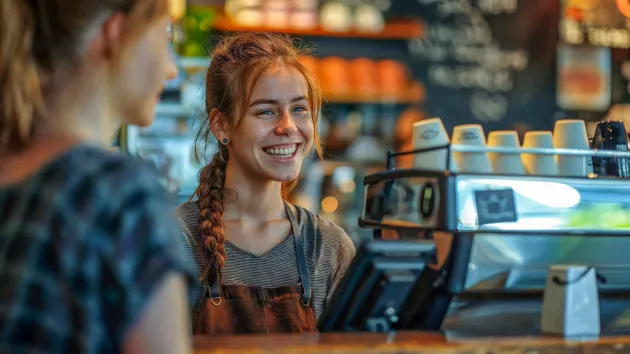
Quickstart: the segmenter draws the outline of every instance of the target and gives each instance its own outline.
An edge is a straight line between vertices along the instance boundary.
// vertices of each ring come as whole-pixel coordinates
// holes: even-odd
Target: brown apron
[[[295,216],[289,206],[285,202],[285,208],[290,220],[295,245],[297,262],[301,285],[272,288],[252,287],[237,285],[220,285],[218,280],[211,286],[206,286],[204,305],[198,316],[194,334],[215,335],[240,334],[265,334],[285,332],[317,332],[317,327],[314,313],[311,303],[312,295],[300,230],[297,224]]]

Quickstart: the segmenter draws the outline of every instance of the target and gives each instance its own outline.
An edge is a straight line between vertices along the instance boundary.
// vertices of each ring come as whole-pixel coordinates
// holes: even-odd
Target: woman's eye
[[[275,113],[271,110],[265,110],[260,112],[256,115],[269,116],[267,115],[272,115]]]
[[[293,108],[294,113],[295,112],[296,112],[300,113],[305,112],[307,111],[306,107],[300,106]]]

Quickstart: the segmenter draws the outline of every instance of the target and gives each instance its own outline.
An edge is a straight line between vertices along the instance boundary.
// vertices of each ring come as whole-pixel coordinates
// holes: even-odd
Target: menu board
[[[548,41],[557,31],[557,16],[551,22],[538,20],[539,14],[553,1],[547,0],[417,0],[424,7],[420,10],[426,27],[426,36],[409,41],[408,48],[420,71],[420,76],[427,89],[426,110],[429,115],[441,117],[447,127],[467,123],[483,123],[487,130],[510,129],[525,121],[530,129],[548,129],[555,107],[554,67],[553,56],[543,63],[533,63],[532,54],[542,46],[537,43]],[[539,83],[531,84],[529,92],[522,92],[523,78],[539,77]],[[534,33],[543,27],[549,37],[537,38]],[[551,53],[555,51],[555,41]]]

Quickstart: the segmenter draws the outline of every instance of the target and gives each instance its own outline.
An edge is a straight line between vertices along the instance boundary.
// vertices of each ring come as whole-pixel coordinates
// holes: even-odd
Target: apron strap
[[[220,281],[218,271],[217,274],[215,282],[210,286],[208,288],[210,300],[213,305],[217,306],[221,304],[220,286],[219,285]]]
[[[293,233],[295,245],[297,262],[302,288],[302,299],[301,301],[302,305],[306,307],[310,305],[312,294],[308,272],[307,268],[307,264],[304,253],[303,241],[299,227],[296,220],[296,217],[286,201],[285,202],[285,208],[289,218]]]
[[[301,302],[304,307],[309,306],[312,298],[312,292],[307,268],[307,264],[304,253],[303,241],[299,227],[296,220],[296,217],[286,201],[284,201],[285,209],[289,218],[295,244],[298,269],[302,286],[302,297]],[[209,296],[212,304],[216,306],[221,304],[220,283],[220,278],[218,273],[215,282],[210,286],[208,288]]]

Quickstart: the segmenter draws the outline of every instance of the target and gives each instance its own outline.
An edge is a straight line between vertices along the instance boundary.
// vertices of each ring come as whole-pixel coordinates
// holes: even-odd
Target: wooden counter
[[[540,338],[528,337],[509,339],[504,338],[478,339],[450,341],[440,334],[412,332],[400,332],[395,334],[351,333],[337,333],[292,335],[287,334],[264,336],[199,337],[195,337],[195,354],[285,354],[289,353],[306,354],[339,354],[343,353],[354,354],[426,354],[433,353],[448,354],[508,354],[525,353],[529,354],[582,353],[587,354],[630,353],[630,337],[604,337],[592,340],[570,341],[558,338]]]

